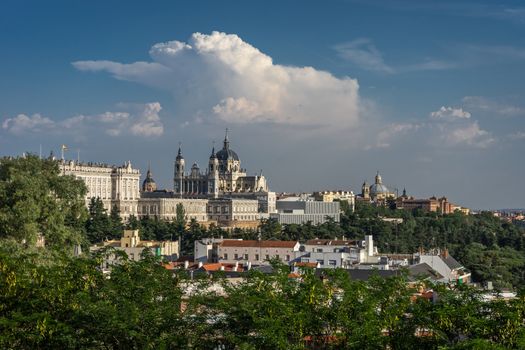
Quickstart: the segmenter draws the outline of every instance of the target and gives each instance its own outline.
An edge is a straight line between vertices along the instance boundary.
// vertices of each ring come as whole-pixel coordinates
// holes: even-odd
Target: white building
[[[276,205],[277,213],[270,213],[270,218],[276,219],[280,224],[302,224],[310,222],[314,225],[325,223],[328,217],[332,218],[336,223],[340,221],[340,202],[328,202],[316,201],[311,197],[306,198],[300,197],[288,197],[288,198],[277,200]]]
[[[302,248],[303,253],[300,257],[300,262],[305,263],[316,263],[322,268],[363,268],[369,265],[373,265],[383,270],[386,267],[379,266],[380,260],[377,249],[374,245],[372,235],[366,235],[364,241],[339,240],[321,239],[315,239],[307,241]]]
[[[225,263],[236,263],[246,265],[268,265],[269,261],[275,259],[287,264],[291,263],[299,252],[300,244],[298,241],[275,241],[253,240],[236,240],[231,239],[223,240],[218,246],[218,251],[217,256],[218,262]]]
[[[315,193],[314,191],[313,196],[316,200],[326,202],[331,202],[336,201],[343,202],[347,202],[349,207],[351,211],[355,211],[355,194],[351,191],[320,191]]]
[[[79,163],[72,160],[68,161],[62,160],[59,165],[63,175],[72,175],[81,180],[83,180],[87,188],[86,198],[86,204],[88,207],[91,198],[99,197],[102,201],[106,210],[110,211],[115,206],[119,209],[123,219],[127,219],[131,215],[137,215],[137,206],[140,195],[140,170],[132,168],[131,162],[127,162],[122,166],[112,166],[104,164],[92,163]]]
[[[425,263],[442,276],[443,276],[442,282],[454,282],[460,284],[466,284],[471,282],[471,273],[461,264],[450,255],[446,249],[443,251],[439,251],[427,253],[421,253],[415,254],[414,263],[417,264]]]

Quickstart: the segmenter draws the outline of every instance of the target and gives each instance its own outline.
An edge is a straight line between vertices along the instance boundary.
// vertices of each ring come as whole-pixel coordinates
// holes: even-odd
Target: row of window
[[[337,261],[335,260],[329,260],[328,263],[329,266],[335,266],[337,265]],[[324,260],[322,259],[317,259],[316,261],[319,265],[323,266],[324,264]]]
[[[240,255],[236,253],[232,256],[234,260],[244,260],[249,261],[250,259],[250,255],[248,254],[242,254]],[[260,261],[260,255],[255,253],[254,257],[254,261]],[[269,254],[265,254],[264,259],[265,261],[269,261],[271,258]],[[224,260],[228,260],[228,253],[223,253],[223,258]],[[271,257],[280,260],[280,256],[281,255],[277,254]],[[290,255],[286,255],[285,257],[285,261],[290,261]]]

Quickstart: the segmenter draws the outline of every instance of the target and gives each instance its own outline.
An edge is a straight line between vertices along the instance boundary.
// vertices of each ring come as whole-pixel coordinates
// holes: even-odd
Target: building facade
[[[123,236],[120,240],[111,240],[105,241],[90,247],[90,251],[95,252],[101,249],[111,247],[119,251],[123,251],[128,257],[128,259],[136,261],[140,260],[143,252],[146,249],[150,249],[151,253],[157,256],[163,257],[171,261],[176,260],[180,254],[178,241],[144,241],[140,239],[139,232],[138,230],[125,230]],[[117,254],[108,254],[104,259],[102,268],[105,270],[109,270],[111,266],[119,262],[119,258]]]
[[[230,144],[228,136],[227,130],[222,149],[216,153],[213,147],[208,163],[208,168],[203,172],[195,162],[189,171],[190,172],[186,172],[186,164],[180,147],[175,161],[174,174],[174,193],[181,198],[188,197],[198,198],[203,197],[216,198],[235,193],[241,193],[248,194],[260,192],[268,192],[268,186],[265,178],[262,174],[251,176],[247,175],[246,170],[241,167],[241,161],[236,152],[230,148]]]
[[[316,201],[311,197],[306,198],[296,197],[289,197],[276,201],[276,213],[271,213],[270,218],[275,219],[282,224],[302,224],[310,222],[314,225],[317,225],[326,222],[327,218],[332,218],[336,222],[340,221],[340,202],[328,202]]]
[[[218,255],[217,253],[218,262],[225,263],[235,263],[243,265],[266,265],[273,259],[279,260],[285,264],[289,264],[295,259],[301,244],[297,241],[274,241],[252,240],[236,240],[230,239],[224,240],[218,245]]]
[[[126,162],[122,167],[93,163],[78,163],[74,161],[62,161],[60,165],[63,175],[72,175],[84,181],[87,187],[86,206],[92,198],[100,198],[109,212],[115,206],[125,221],[132,215],[139,218],[154,217],[165,220],[173,220],[176,216],[176,206],[182,203],[187,220],[194,219],[201,223],[216,223],[222,227],[235,227],[256,228],[260,218],[267,216],[276,209],[276,194],[269,191],[266,179],[262,174],[251,176],[247,175],[236,152],[230,148],[227,131],[222,149],[216,153],[214,147],[210,156],[208,169],[202,172],[195,163],[188,174],[185,170],[185,162],[180,146],[175,162],[174,191],[159,190],[149,167],[141,189],[140,184],[140,170],[132,168],[131,162]]]
[[[94,163],[81,163],[73,161],[66,161],[62,160],[60,163],[60,168],[63,175],[71,175],[83,181],[87,187],[87,191],[85,199],[88,207],[91,198],[100,198],[104,205],[104,208],[109,211],[114,207],[119,210],[123,219],[127,219],[132,215],[137,215],[137,207],[140,196],[140,189],[139,185],[140,177],[140,170],[133,168],[130,160],[121,166],[112,166],[104,164]]]

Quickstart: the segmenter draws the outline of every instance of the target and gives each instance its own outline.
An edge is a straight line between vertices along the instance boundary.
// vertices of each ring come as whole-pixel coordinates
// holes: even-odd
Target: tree
[[[86,217],[86,210],[83,198],[86,192],[86,188],[83,182],[71,176],[60,176],[59,162],[48,159],[40,159],[32,154],[19,158],[0,158],[0,237],[7,238],[12,238],[20,242],[24,241],[30,244],[35,243],[39,234],[44,235],[47,245],[60,247],[73,245],[82,241],[83,231],[82,227]]]
[[[95,243],[103,241],[105,239],[111,239],[114,235],[113,230],[113,226],[110,218],[107,214],[107,211],[104,207],[102,200],[98,197],[94,198],[91,198],[89,206],[89,217],[86,223],[86,229],[87,237],[90,243]]]
[[[186,224],[187,220],[184,207],[182,203],[178,203],[176,207],[176,216],[174,222],[176,229],[177,232],[181,235],[183,234],[186,228]]]
[[[122,237],[124,228],[124,223],[123,225],[122,219],[120,215],[120,211],[116,205],[113,205],[113,206],[110,213],[110,220],[112,228],[111,227],[112,238],[118,238]]]

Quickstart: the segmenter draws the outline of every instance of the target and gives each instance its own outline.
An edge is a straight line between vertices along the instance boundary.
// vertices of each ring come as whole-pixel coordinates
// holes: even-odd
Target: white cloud
[[[46,117],[43,117],[39,114],[33,114],[32,116],[28,116],[24,114],[20,114],[13,118],[7,118],[2,124],[2,128],[16,135],[19,135],[28,132],[40,132],[46,130],[52,129],[55,125],[54,121]]]
[[[136,119],[131,126],[131,130],[132,134],[147,137],[160,136],[164,133],[164,128],[160,118],[159,114],[161,107],[160,103],[156,102],[152,103],[149,103],[145,105],[142,113]]]
[[[2,124],[2,128],[8,132],[17,135],[28,133],[35,133],[64,134],[83,135],[93,132],[100,132],[100,130],[111,136],[117,136],[129,133],[136,136],[148,137],[159,136],[163,134],[163,125],[159,115],[162,106],[157,102],[152,103],[128,105],[122,103],[119,107],[130,110],[131,112],[118,111],[114,112],[109,111],[98,115],[79,115],[57,121],[37,114],[32,115],[31,117],[21,114],[13,118],[6,119]]]
[[[485,148],[495,142],[495,139],[491,136],[489,132],[481,129],[477,121],[458,127],[450,128],[446,128],[444,135],[445,139],[453,145],[459,145],[463,144],[479,148]]]
[[[525,107],[517,106],[506,103],[499,102],[492,99],[480,96],[465,96],[462,100],[463,104],[468,108],[503,116],[514,116],[525,115]]]
[[[423,125],[412,123],[395,123],[390,125],[385,129],[384,129],[377,134],[376,143],[374,146],[370,145],[365,147],[365,149],[380,148],[387,148],[391,146],[391,143],[394,139],[406,134],[417,131]]]
[[[357,81],[348,77],[338,78],[327,72],[317,70],[311,67],[296,67],[274,64],[271,58],[243,40],[236,35],[214,32],[209,35],[198,33],[194,33],[187,43],[176,41],[155,44],[149,52],[153,62],[137,62],[129,64],[107,61],[81,61],[72,63],[77,69],[87,71],[106,71],[118,79],[135,81],[172,92],[178,104],[197,118],[210,117],[231,123],[268,122],[279,124],[310,126],[322,126],[338,128],[355,126],[359,118],[360,104]]]
[[[395,73],[394,69],[385,63],[381,53],[373,44],[370,39],[364,38],[359,38],[349,42],[337,45],[334,48],[338,53],[340,57],[353,63],[366,70],[377,71],[385,73]]]
[[[472,120],[471,113],[461,108],[443,106],[438,110],[430,113],[427,120],[423,122],[411,123],[398,123],[392,124],[377,133],[375,145],[366,147],[365,149],[382,148],[386,148],[390,147],[394,144],[398,144],[401,138],[405,146],[412,144],[422,149],[429,146],[433,149],[437,148],[442,149],[446,148],[453,149],[462,147],[473,148],[486,148],[496,142],[496,138],[488,131],[481,128],[477,120]]]
[[[521,140],[525,139],[525,132],[523,131],[518,131],[509,135],[509,138],[513,140]]]
[[[466,111],[461,108],[448,107],[442,106],[439,110],[432,112],[431,111],[430,117],[436,119],[448,120],[463,119],[468,119],[471,117],[471,113],[470,113]]]
[[[420,62],[394,66],[387,64],[383,58],[383,54],[376,47],[370,39],[366,38],[359,38],[352,41],[336,45],[333,47],[341,58],[352,63],[365,70],[373,71],[390,74],[421,71],[443,70],[457,68],[456,63],[430,58],[426,58],[424,61]]]

